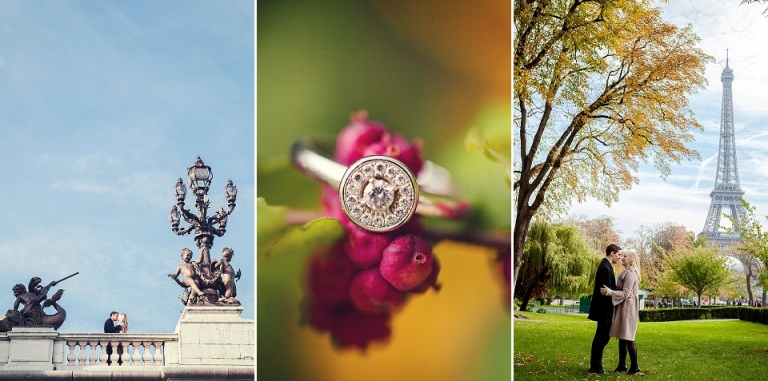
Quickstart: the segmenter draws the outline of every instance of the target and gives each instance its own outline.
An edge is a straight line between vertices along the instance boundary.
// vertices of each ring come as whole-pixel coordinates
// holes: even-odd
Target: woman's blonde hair
[[[127,332],[128,330],[128,326],[127,315],[124,313],[119,313],[118,317],[117,322],[122,325],[124,322],[124,332]]]
[[[629,258],[629,264],[625,268],[636,273],[639,282],[641,278],[640,272],[640,261],[638,256],[635,251],[624,251],[623,256]]]

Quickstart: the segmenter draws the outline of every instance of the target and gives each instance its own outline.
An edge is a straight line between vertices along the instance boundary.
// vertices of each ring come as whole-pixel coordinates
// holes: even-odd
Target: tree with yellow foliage
[[[514,261],[514,280],[520,267],[527,234],[533,216],[559,215],[566,212],[574,198],[580,202],[590,196],[609,204],[618,199],[618,194],[639,181],[635,175],[640,162],[652,161],[664,177],[670,173],[670,164],[698,157],[698,153],[684,145],[693,140],[692,130],[701,129],[688,105],[687,95],[703,88],[707,82],[704,76],[705,64],[713,59],[696,46],[699,39],[690,26],[679,28],[662,19],[660,10],[647,0],[572,0],[550,1],[521,0],[514,2],[514,103],[515,149],[513,188],[515,195],[515,224],[513,233]]]

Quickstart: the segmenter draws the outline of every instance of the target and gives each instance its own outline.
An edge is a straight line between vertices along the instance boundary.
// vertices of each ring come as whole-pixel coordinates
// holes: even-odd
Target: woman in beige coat
[[[614,307],[614,312],[609,335],[619,339],[619,364],[615,372],[627,371],[628,374],[635,374],[640,372],[637,360],[637,351],[635,339],[639,317],[639,302],[638,293],[640,278],[639,260],[635,252],[625,252],[621,260],[624,269],[619,276],[617,284],[617,290],[612,290],[606,287],[601,288],[602,294],[611,296]],[[629,352],[631,363],[628,371],[626,365],[626,356]]]

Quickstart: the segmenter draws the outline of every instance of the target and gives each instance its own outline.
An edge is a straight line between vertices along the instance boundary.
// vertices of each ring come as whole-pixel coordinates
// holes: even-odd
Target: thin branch
[[[498,248],[506,248],[511,247],[511,234],[509,230],[503,229],[488,230],[486,231],[464,229],[464,230],[425,227],[424,231],[426,236],[435,239],[444,239],[466,243]],[[320,210],[303,210],[287,209],[285,222],[290,225],[303,225],[313,220],[324,216]]]

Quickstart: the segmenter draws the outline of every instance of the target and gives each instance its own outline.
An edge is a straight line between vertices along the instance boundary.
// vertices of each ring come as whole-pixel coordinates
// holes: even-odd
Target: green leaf
[[[271,242],[280,239],[275,236],[281,236],[287,227],[285,222],[286,208],[267,205],[266,200],[262,197],[257,197],[257,226],[258,250],[260,251],[263,243]]]
[[[511,112],[508,103],[486,105],[468,124],[474,129],[470,134],[465,133],[439,145],[439,155],[432,155],[430,159],[450,170],[452,177],[462,190],[458,197],[469,202],[471,206],[468,215],[460,220],[461,227],[476,229],[509,229],[511,224],[510,217],[512,208],[509,176],[511,139],[510,134]],[[482,148],[475,147],[485,147],[489,155],[501,161],[488,160]],[[443,225],[442,221],[435,221],[434,225]]]
[[[499,108],[490,110],[483,113],[477,122],[478,125],[470,129],[464,141],[465,145],[469,151],[480,150],[486,158],[501,165],[502,169],[507,185],[511,187],[511,135],[509,125],[509,108]]]
[[[279,254],[298,254],[310,251],[324,249],[331,246],[345,235],[345,230],[339,221],[330,217],[324,217],[313,220],[301,226],[289,225],[282,223],[283,229],[276,229],[277,225],[270,217],[276,217],[277,213],[269,217],[269,214],[277,211],[268,209],[264,211],[268,219],[263,223],[268,224],[262,229],[262,220],[258,219],[258,258],[264,258]],[[267,207],[275,210],[281,208]],[[260,210],[259,218],[262,212]],[[259,206],[262,210],[261,203]]]
[[[318,209],[320,205],[320,187],[318,182],[303,174],[291,165],[288,153],[283,157],[272,159],[259,159],[257,163],[257,195],[266,199],[273,205],[283,205],[291,208],[304,209]]]

